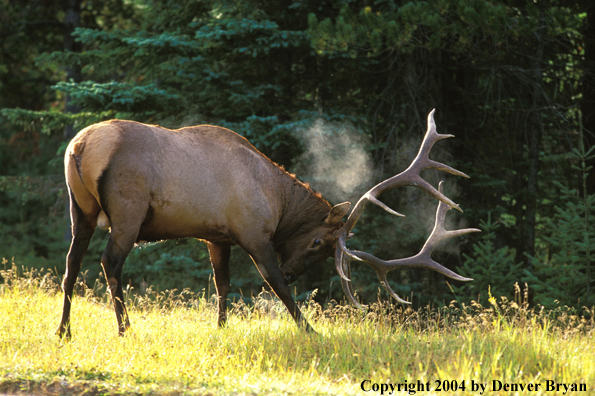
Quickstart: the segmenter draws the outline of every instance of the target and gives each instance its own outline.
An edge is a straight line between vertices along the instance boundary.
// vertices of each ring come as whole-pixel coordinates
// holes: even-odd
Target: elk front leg
[[[212,243],[207,244],[214,273],[214,277],[218,300],[218,326],[223,327],[226,323],[227,317],[226,313],[227,305],[227,296],[230,288],[229,265],[231,246],[229,245],[219,245]]]
[[[289,286],[285,282],[284,278],[278,264],[274,248],[271,243],[258,249],[254,252],[248,251],[262,276],[277,296],[284,304],[299,327],[304,329],[308,332],[316,333],[303,316],[299,308],[293,299]]]

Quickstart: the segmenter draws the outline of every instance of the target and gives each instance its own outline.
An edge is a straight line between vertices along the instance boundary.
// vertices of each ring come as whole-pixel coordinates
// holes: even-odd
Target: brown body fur
[[[287,284],[299,276],[310,266],[334,254],[335,232],[342,224],[341,218],[349,208],[348,202],[333,207],[311,189],[265,157],[244,138],[227,129],[208,125],[171,130],[129,121],[113,120],[90,126],[79,133],[70,143],[65,153],[65,173],[71,197],[71,214],[73,226],[73,240],[67,261],[67,270],[63,283],[65,295],[63,316],[58,333],[69,335],[69,317],[72,288],[89,241],[96,226],[111,227],[110,238],[102,262],[114,301],[120,333],[129,326],[121,290],[121,271],[125,258],[136,242],[191,237],[207,240],[220,301],[219,324],[225,323],[226,296],[229,285],[228,264],[230,245],[239,245],[250,254],[264,278],[285,304],[297,322],[309,328],[292,299]],[[283,265],[278,268],[277,257]]]

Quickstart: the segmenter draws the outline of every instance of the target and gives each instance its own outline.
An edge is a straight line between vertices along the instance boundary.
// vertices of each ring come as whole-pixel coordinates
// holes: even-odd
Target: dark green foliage
[[[60,82],[53,87],[57,92],[68,96],[71,104],[83,110],[74,114],[16,109],[4,109],[2,114],[13,124],[54,134],[72,122],[77,130],[101,119],[118,117],[156,123],[171,127],[208,122],[228,127],[242,134],[268,155],[288,166],[295,151],[295,141],[291,136],[296,128],[306,128],[315,118],[344,119],[348,117],[329,109],[328,115],[317,112],[313,102],[304,96],[312,95],[299,86],[312,83],[296,79],[313,56],[303,20],[298,31],[283,17],[277,22],[268,18],[281,15],[268,15],[262,9],[232,5],[222,7],[188,1],[156,4],[146,8],[140,25],[119,29],[77,28],[73,34],[84,47],[82,52],[52,52],[38,58],[38,64],[76,64],[81,66],[86,82]],[[204,244],[193,244],[193,253],[176,245],[162,244],[135,250],[128,259],[124,275],[138,288],[144,280],[163,288],[204,287],[210,268]],[[261,281],[253,282],[258,274],[245,256],[239,256],[233,266],[243,269],[237,283],[250,279],[251,284],[245,292],[258,291]],[[299,94],[292,98],[292,90]],[[97,260],[97,253],[89,255]],[[287,28],[279,28],[281,22]]]
[[[400,3],[395,1],[385,1],[372,4],[344,4],[338,16],[322,18],[310,14],[309,21],[313,45],[322,56],[348,58],[361,65],[374,60],[357,75],[374,77],[359,86],[369,99],[366,103],[374,144],[384,143],[375,153],[375,158],[383,158],[385,169],[394,169],[395,153],[415,131],[423,128],[421,109],[437,108],[438,130],[455,134],[458,138],[449,144],[455,166],[472,175],[472,180],[462,188],[473,202],[470,213],[483,218],[496,208],[518,220],[513,232],[500,233],[500,237],[523,258],[525,253],[531,253],[534,244],[539,190],[545,188],[543,181],[560,175],[559,163],[546,161],[538,153],[548,144],[548,155],[567,151],[572,128],[578,120],[574,109],[578,107],[577,82],[584,70],[577,67],[582,37],[579,31],[585,15],[551,1],[539,7],[531,3],[512,5],[502,2],[454,0],[445,2],[436,1]]]
[[[158,88],[156,84],[151,84],[139,86],[133,86],[129,84],[113,82],[103,84],[85,81],[78,84],[61,82],[56,85],[55,89],[64,92],[70,96],[73,105],[79,106],[90,111],[97,111],[108,110],[137,113],[152,109],[155,111],[166,111],[174,108],[179,98],[176,94],[170,94],[166,91]]]
[[[457,269],[458,273],[474,280],[459,287],[453,286],[457,300],[469,303],[472,299],[488,307],[488,290],[493,296],[498,298],[504,296],[511,301],[515,295],[515,283],[520,283],[523,275],[522,264],[516,262],[515,253],[506,246],[496,249],[496,231],[500,225],[492,221],[489,214],[487,221],[480,220],[480,228],[482,232],[481,239],[473,247],[472,255],[463,254],[464,260],[463,265]]]
[[[155,243],[141,244],[131,251],[122,274],[123,281],[143,293],[148,286],[152,286],[155,291],[175,290],[179,292],[185,289],[198,293],[205,292],[209,296],[215,292],[213,276],[207,249],[205,243],[192,239],[184,239]],[[260,292],[263,285],[263,280],[253,264],[239,248],[233,248],[232,253],[230,270],[231,278],[231,287],[229,295],[230,300],[238,300],[244,298],[250,298]]]
[[[573,169],[577,170],[583,182],[582,193],[557,181],[553,182],[560,190],[560,205],[556,205],[553,217],[547,219],[544,231],[544,245],[542,254],[533,258],[534,272],[527,272],[527,280],[530,286],[536,291],[535,302],[542,304],[547,307],[554,307],[560,304],[564,306],[592,306],[595,302],[594,288],[595,256],[595,194],[586,194],[586,183],[589,169],[586,165],[587,161],[595,157],[595,145],[587,151],[576,149],[571,152],[574,162]]]
[[[188,241],[175,241],[160,243],[143,244],[131,252],[123,272],[123,279],[137,287],[146,287],[153,284],[161,290],[172,289],[182,290],[187,287],[196,292],[207,288],[212,274],[209,264],[208,252],[196,241],[186,240]]]
[[[448,194],[466,210],[451,221],[473,227],[491,213],[496,222],[481,222],[487,234],[454,241],[434,257],[449,268],[459,267],[476,281],[454,286],[460,300],[488,293],[512,296],[511,283],[527,278],[537,303],[555,299],[572,305],[589,290],[592,235],[586,207],[593,208],[582,178],[570,166],[578,163],[571,153],[583,140],[580,108],[585,94],[593,90],[594,72],[584,56],[594,50],[585,32],[589,22],[584,2],[515,2],[471,0],[425,1],[321,1],[291,2],[248,0],[218,1],[169,0],[158,2],[106,0],[81,1],[80,26],[73,31],[78,47],[65,52],[64,5],[59,2],[10,2],[0,20],[0,165],[2,178],[0,182],[0,235],[6,243],[2,255],[63,270],[68,241],[67,197],[63,184],[61,157],[66,143],[65,130],[70,126],[76,131],[104,119],[125,118],[174,128],[206,122],[227,127],[247,137],[261,151],[305,180],[332,180],[336,175],[309,174],[304,136],[318,121],[339,132],[347,124],[359,135],[373,167],[370,185],[405,169],[418,150],[428,112],[435,107],[439,133],[454,133],[458,138],[437,144],[431,156],[471,175],[467,182],[430,170],[423,175],[433,186],[445,178]],[[349,245],[388,259],[416,254],[429,233],[435,202],[412,188],[382,195],[384,202],[409,216],[405,219],[389,219],[384,212],[372,210],[358,224],[357,235]],[[188,241],[146,246],[133,251],[125,267],[125,275],[137,289],[145,281],[163,288],[207,288],[210,268],[204,244]],[[448,302],[453,298],[442,275],[414,269],[391,272],[390,284],[402,297],[413,297],[416,304]],[[317,287],[319,300],[342,298],[338,278],[330,260],[325,268],[316,268],[295,284],[299,297]],[[235,249],[231,274],[236,294],[258,292],[262,282],[248,257]],[[380,286],[372,270],[354,263],[354,285],[364,300],[374,299]],[[97,232],[84,263],[90,278],[97,274],[105,233]],[[68,70],[79,67],[81,79],[70,79]],[[573,267],[571,272],[556,270],[565,264]],[[594,173],[585,164],[582,175]],[[517,261],[524,261],[521,275]],[[349,198],[337,197],[333,204]]]

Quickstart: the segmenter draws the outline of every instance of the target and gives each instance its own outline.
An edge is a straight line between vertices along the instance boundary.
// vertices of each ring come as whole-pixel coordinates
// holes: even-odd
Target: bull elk
[[[73,289],[91,238],[97,226],[112,229],[101,261],[115,309],[120,335],[130,326],[122,292],[121,273],[126,257],[137,242],[192,237],[207,241],[218,298],[218,322],[220,326],[226,323],[226,302],[230,283],[228,267],[231,245],[239,245],[250,255],[262,276],[286,307],[299,326],[312,331],[291,296],[289,285],[310,267],[334,255],[344,290],[350,300],[357,305],[348,277],[352,259],[367,262],[377,271],[380,281],[392,296],[403,302],[390,288],[385,274],[396,267],[417,266],[432,268],[454,279],[467,280],[430,259],[431,251],[440,239],[478,230],[444,231],[442,226],[446,210],[457,205],[422,179],[419,174],[422,169],[435,168],[461,176],[465,175],[445,165],[429,160],[428,155],[434,142],[449,136],[436,134],[432,111],[428,117],[428,130],[418,156],[407,170],[373,187],[358,202],[345,223],[341,220],[349,211],[350,203],[346,202],[333,206],[295,177],[268,159],[244,138],[225,128],[206,125],[172,130],[130,121],[114,120],[91,125],[77,134],[69,144],[65,154],[65,172],[69,194],[73,238],[67,257],[67,268],[63,279],[64,303],[58,335],[70,337],[70,314]],[[448,205],[440,204],[434,232],[420,253],[413,258],[383,261],[367,253],[349,250],[345,245],[349,232],[355,225],[367,202],[372,202],[397,215],[376,198],[381,192],[403,185],[414,185]]]

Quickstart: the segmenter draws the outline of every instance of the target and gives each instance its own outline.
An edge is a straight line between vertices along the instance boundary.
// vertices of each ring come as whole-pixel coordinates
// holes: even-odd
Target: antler
[[[431,259],[431,253],[439,242],[445,239],[473,232],[481,232],[476,228],[448,231],[444,230],[444,222],[447,210],[454,208],[462,212],[459,206],[442,193],[442,181],[438,191],[420,176],[421,171],[428,168],[435,168],[456,175],[468,178],[464,173],[438,162],[429,159],[429,153],[434,143],[442,139],[453,137],[453,135],[441,135],[436,132],[436,127],[433,116],[435,109],[428,114],[428,128],[420,149],[416,157],[411,164],[405,171],[382,182],[373,187],[361,197],[354,207],[345,224],[338,232],[335,258],[337,271],[341,277],[341,282],[344,292],[352,303],[362,309],[361,305],[355,299],[350,279],[351,274],[350,265],[353,260],[366,262],[376,271],[380,282],[390,295],[400,302],[409,303],[398,296],[390,287],[387,280],[387,272],[397,268],[422,267],[432,269],[456,280],[469,281],[473,279],[463,277],[448,269]],[[346,241],[350,232],[354,227],[368,202],[378,205],[390,213],[399,216],[405,216],[393,210],[377,199],[378,195],[385,191],[402,186],[414,186],[419,188],[440,201],[437,209],[434,229],[420,252],[416,256],[386,261],[365,252],[349,250],[346,246]]]

